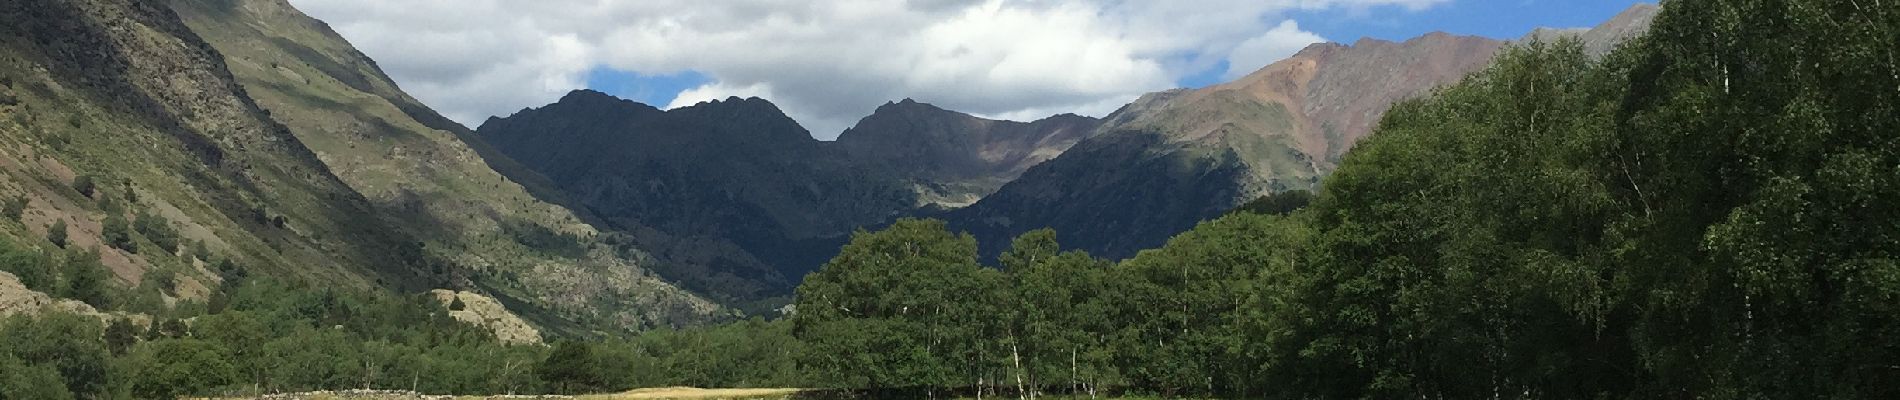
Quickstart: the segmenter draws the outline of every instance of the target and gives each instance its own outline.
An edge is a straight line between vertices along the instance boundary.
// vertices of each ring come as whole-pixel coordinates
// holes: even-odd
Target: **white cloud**
[[[732,96],[768,98],[823,139],[832,137],[885,101],[907,97],[974,114],[1029,119],[1066,111],[1099,116],[1142,93],[1173,87],[1180,78],[1229,62],[1232,70],[1252,71],[1319,39],[1285,17],[1286,11],[1389,6],[1418,9],[1449,0],[1214,0],[1190,1],[1046,0],[729,0],[290,0],[299,8],[327,22],[383,66],[407,91],[456,120],[468,123],[553,101],[568,90],[584,87],[587,71],[605,67],[653,76],[694,70],[713,82],[681,93],[669,107]]]
[[[1229,63],[1225,78],[1232,79],[1244,76],[1264,66],[1291,56],[1308,45],[1327,41],[1318,35],[1300,29],[1296,21],[1287,20],[1257,37],[1244,41],[1235,48],[1228,59]]]

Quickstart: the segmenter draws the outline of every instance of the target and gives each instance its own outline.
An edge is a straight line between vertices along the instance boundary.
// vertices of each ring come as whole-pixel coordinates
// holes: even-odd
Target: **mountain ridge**
[[[1146,94],[1106,118],[1101,132],[1059,156],[1036,167],[970,207],[939,214],[954,228],[973,232],[983,244],[985,254],[994,255],[1013,236],[1036,228],[1052,227],[1065,234],[1065,242],[1110,259],[1130,257],[1138,250],[1160,246],[1169,236],[1256,198],[1286,190],[1311,190],[1370,129],[1393,103],[1423,95],[1485,67],[1508,42],[1482,37],[1434,32],[1397,42],[1367,37],[1352,44],[1318,43],[1235,80],[1197,89],[1177,89]],[[1641,31],[1657,8],[1639,4],[1597,28],[1576,35],[1589,48],[1604,48]],[[1118,176],[1096,176],[1098,170],[1113,168]]]

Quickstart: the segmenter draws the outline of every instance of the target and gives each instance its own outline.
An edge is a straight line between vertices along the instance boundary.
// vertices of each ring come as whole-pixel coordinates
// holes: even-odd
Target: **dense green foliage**
[[[38,249],[0,247],[0,265],[14,266],[16,257],[52,266],[63,273],[51,275],[52,284],[90,281],[76,289],[65,285],[63,297],[88,298],[103,311],[147,312],[149,320],[110,316],[89,316],[49,310],[40,315],[0,319],[0,399],[117,398],[169,398],[192,395],[251,395],[261,393],[362,388],[408,389],[445,394],[576,393],[623,390],[638,387],[690,385],[712,387],[800,384],[795,365],[800,346],[785,323],[755,320],[692,330],[650,332],[634,337],[586,342],[564,341],[552,346],[502,345],[489,333],[450,318],[444,305],[428,296],[393,296],[253,279],[227,259],[218,261],[225,280],[206,306],[183,300],[169,307],[158,299],[161,272],[148,272],[145,285],[117,288],[92,254],[78,253],[52,258],[35,256]]]
[[[140,212],[134,222],[134,228],[139,234],[162,250],[166,253],[175,253],[180,250],[181,240],[177,231],[166,218],[147,212]]]
[[[861,235],[801,287],[795,331],[811,350],[806,364],[820,385],[849,388],[931,387],[1008,392],[1020,378],[1028,391],[1069,391],[1059,369],[1051,374],[1048,349],[1072,348],[1073,359],[1057,358],[1097,387],[1180,396],[1320,398],[1682,398],[1897,397],[1900,393],[1900,231],[1900,71],[1894,61],[1900,11],[1820,1],[1681,1],[1666,6],[1651,34],[1595,60],[1576,42],[1530,43],[1505,51],[1492,67],[1434,95],[1394,106],[1371,137],[1358,144],[1308,207],[1281,218],[1278,210],[1238,213],[1207,223],[1114,268],[1080,268],[1056,284],[1035,284],[1022,266],[1057,253],[1045,232],[1019,238],[999,271],[976,266],[970,241],[930,222],[904,221],[886,231]],[[1039,323],[1037,315],[1091,315],[1078,322]]]

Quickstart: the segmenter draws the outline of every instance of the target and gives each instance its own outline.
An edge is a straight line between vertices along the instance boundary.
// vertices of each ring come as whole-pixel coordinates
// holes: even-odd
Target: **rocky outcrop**
[[[515,314],[494,298],[477,293],[442,289],[430,290],[429,294],[441,303],[451,317],[459,321],[493,332],[498,340],[507,344],[540,344],[543,338],[539,330]]]
[[[104,316],[91,306],[75,300],[57,299],[43,293],[32,290],[23,285],[15,275],[5,272],[0,272],[0,318],[23,314],[36,315],[45,311],[57,311],[83,315]]]

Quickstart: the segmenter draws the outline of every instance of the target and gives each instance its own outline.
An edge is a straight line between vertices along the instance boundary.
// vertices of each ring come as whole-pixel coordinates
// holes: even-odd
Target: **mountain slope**
[[[1245,202],[1270,193],[1314,187],[1395,101],[1418,97],[1484,67],[1507,42],[1478,37],[1434,33],[1398,43],[1365,38],[1352,45],[1320,43],[1233,82],[1195,90],[1177,90],[1147,95],[1106,118],[1100,133],[1058,157],[1025,172],[1022,177],[970,207],[941,214],[957,229],[972,231],[985,245],[986,254],[994,254],[1011,236],[1048,226],[1064,233],[1065,241],[1102,256],[1122,258],[1159,245],[1172,235]],[[1575,34],[1594,49],[1643,31],[1656,7],[1641,4],[1600,28]]]
[[[638,246],[664,249],[661,260],[686,259],[661,273],[696,289],[715,291],[737,300],[786,295],[793,282],[834,254],[844,237],[860,227],[879,224],[920,207],[959,206],[988,194],[1029,167],[1053,157],[1093,132],[1099,120],[1067,114],[1029,123],[988,120],[909,100],[886,104],[833,142],[818,141],[766,100],[730,98],[667,111],[583,89],[549,105],[490,120],[477,130],[484,140],[553,181],[579,203],[617,229],[632,232]]]
[[[1070,114],[1059,115],[1032,122],[1001,121],[981,118],[908,99],[884,105],[841,134],[834,145],[842,148],[854,163],[898,174],[916,187],[922,202],[952,207],[965,206],[991,193],[1032,166],[1055,157],[1095,131],[1101,120]]]
[[[874,223],[916,203],[908,189],[871,171],[847,164],[838,150],[823,145],[767,101],[756,99],[729,99],[666,111],[592,91],[575,91],[551,105],[489,120],[477,131],[489,144],[552,180],[571,197],[618,230],[629,232],[637,246],[660,249],[662,259],[683,261],[664,274],[695,289],[718,291],[736,301],[786,294],[796,277],[831,254],[827,244],[861,225]]]
[[[1374,117],[1393,101],[1414,95],[1478,69],[1503,43],[1490,39],[1434,34],[1401,43],[1365,39],[1351,46],[1321,43],[1236,81],[1197,90],[1178,90],[1147,95],[1106,118],[1102,134],[1037,167],[971,207],[945,214],[955,228],[971,231],[984,243],[989,254],[1015,234],[1042,227],[1056,228],[1073,245],[1110,258],[1131,257],[1136,250],[1158,246],[1175,233],[1266,193],[1312,188],[1351,142],[1362,136]]]
[[[566,208],[541,200],[519,181],[539,178],[526,171],[496,172],[513,166],[507,158],[480,148],[471,131],[440,116],[401,91],[377,66],[324,24],[301,13],[282,0],[241,1],[173,0],[170,4],[190,27],[220,51],[240,85],[276,120],[282,123],[348,186],[369,199],[382,218],[421,241],[428,255],[449,262],[456,287],[476,286],[525,303],[530,310],[546,311],[563,320],[608,329],[682,325],[708,321],[718,312],[716,305],[660,280],[645,269],[652,260],[637,249],[619,249],[594,241],[599,231]]]
[[[430,273],[415,242],[380,220],[357,218],[373,213],[370,203],[332,175],[310,150],[247,98],[214,50],[185,27],[169,10],[145,2],[122,0],[18,0],[0,5],[0,115],[0,189],[28,200],[20,223],[5,222],[4,234],[21,243],[44,243],[45,231],[59,221],[68,227],[70,249],[97,249],[103,262],[127,285],[141,283],[147,272],[162,271],[176,275],[177,297],[204,297],[220,278],[207,267],[210,259],[229,260],[249,272],[343,288],[391,287],[414,290],[436,285],[442,277]],[[156,233],[136,232],[127,245],[105,246],[109,220],[133,219],[139,213],[154,215],[152,226],[172,227],[183,242],[202,242],[209,259],[164,246]]]

